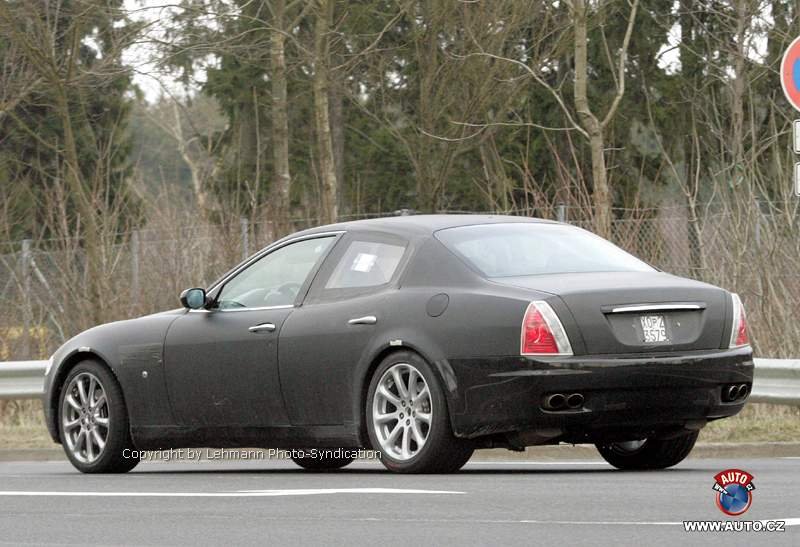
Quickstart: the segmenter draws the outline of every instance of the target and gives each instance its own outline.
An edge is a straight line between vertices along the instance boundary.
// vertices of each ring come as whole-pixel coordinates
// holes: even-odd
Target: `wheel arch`
[[[354,398],[355,406],[353,410],[356,419],[359,441],[368,448],[370,443],[367,428],[366,402],[371,381],[377,367],[389,356],[395,353],[407,352],[414,353],[429,364],[433,370],[444,391],[448,407],[448,418],[453,426],[453,407],[456,397],[456,391],[455,376],[446,359],[434,359],[432,351],[426,351],[417,344],[403,340],[401,344],[386,344],[376,349],[368,360],[365,369],[357,376],[358,381]]]
[[[124,398],[124,391],[117,375],[113,367],[109,364],[108,360],[92,348],[79,348],[65,357],[61,362],[53,378],[47,397],[46,403],[49,408],[49,429],[54,441],[61,444],[60,431],[58,424],[60,412],[58,403],[63,386],[71,371],[80,363],[87,360],[92,360],[97,362],[106,368],[112,375],[120,386],[123,396],[123,402],[127,408]]]

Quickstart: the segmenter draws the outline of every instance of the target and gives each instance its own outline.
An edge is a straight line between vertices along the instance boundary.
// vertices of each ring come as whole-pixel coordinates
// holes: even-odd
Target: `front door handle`
[[[272,323],[263,323],[257,325],[251,326],[248,330],[252,333],[268,332],[272,332],[276,330],[276,326]]]
[[[370,315],[361,317],[348,320],[348,324],[353,325],[373,325],[377,323],[377,318],[373,315]]]

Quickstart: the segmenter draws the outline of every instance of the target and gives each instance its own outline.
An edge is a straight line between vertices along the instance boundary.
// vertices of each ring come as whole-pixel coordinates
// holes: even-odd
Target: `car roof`
[[[349,221],[321,226],[299,232],[290,237],[294,237],[322,232],[339,231],[378,231],[402,235],[429,235],[441,229],[475,225],[506,223],[535,223],[558,224],[553,221],[530,217],[503,215],[447,214],[425,214],[421,215],[412,215],[385,217]]]

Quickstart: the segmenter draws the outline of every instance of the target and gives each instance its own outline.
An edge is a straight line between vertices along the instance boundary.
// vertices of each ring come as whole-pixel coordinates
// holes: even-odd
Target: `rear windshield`
[[[507,224],[489,224],[451,228],[438,231],[435,235],[443,244],[488,278],[564,273],[597,272],[653,271],[652,267],[605,240],[589,232],[576,227],[552,224],[526,223],[511,223]]]

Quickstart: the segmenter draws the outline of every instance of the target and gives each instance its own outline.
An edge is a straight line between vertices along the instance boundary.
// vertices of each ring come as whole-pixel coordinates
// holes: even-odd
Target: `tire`
[[[58,414],[58,425],[61,442],[67,456],[74,467],[83,473],[126,473],[138,465],[139,459],[133,457],[134,448],[130,435],[128,415],[121,388],[115,377],[105,365],[95,360],[84,360],[72,369],[63,383],[59,397]],[[98,438],[103,441],[103,446],[98,442]]]
[[[448,415],[446,399],[438,378],[431,366],[417,354],[409,351],[400,351],[388,355],[376,368],[369,386],[365,408],[366,425],[372,447],[380,452],[380,460],[388,470],[399,473],[450,473],[458,471],[470,458],[474,450],[474,444],[470,440],[456,438],[453,433]],[[400,378],[400,386],[395,382],[395,378]],[[407,414],[410,407],[412,416]],[[397,406],[389,400],[393,398]],[[388,389],[389,397],[384,394]]]
[[[317,458],[309,456],[307,457],[292,457],[292,461],[302,468],[311,471],[329,471],[341,469],[354,461],[354,458],[346,457],[333,457]]]
[[[693,448],[700,432],[692,432],[681,436],[665,439],[646,439],[638,446],[624,446],[629,443],[596,444],[596,446],[601,456],[614,467],[624,470],[649,470],[669,468],[683,461],[689,454]]]

